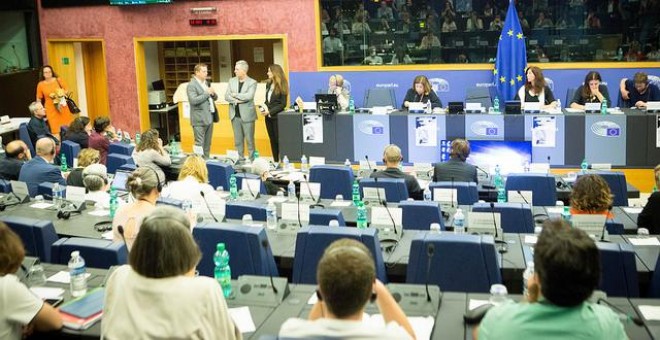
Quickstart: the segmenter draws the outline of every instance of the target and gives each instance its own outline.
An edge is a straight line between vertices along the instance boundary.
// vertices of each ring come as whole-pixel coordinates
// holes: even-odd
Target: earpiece
[[[57,214],[58,219],[62,219],[67,220],[69,219],[71,215],[69,211],[63,211],[59,210]]]

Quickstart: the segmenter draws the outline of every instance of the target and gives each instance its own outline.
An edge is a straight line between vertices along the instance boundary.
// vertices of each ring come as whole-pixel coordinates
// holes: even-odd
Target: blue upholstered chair
[[[348,238],[362,242],[370,251],[375,260],[376,272],[376,277],[386,284],[387,278],[379,240],[376,229],[338,228],[329,228],[325,226],[305,226],[298,231],[296,242],[293,269],[293,283],[297,283],[316,284],[316,275],[317,265],[325,249],[333,242],[339,239]]]
[[[395,93],[393,88],[370,88],[365,91],[364,103],[363,107],[370,108],[376,106],[391,106],[397,109],[396,98]]]
[[[258,179],[260,182],[260,186],[259,193],[263,195],[268,193],[263,182],[258,175],[249,173],[238,173],[234,176],[236,177],[236,182],[238,190],[240,191],[242,187],[242,182],[244,178],[251,179]],[[229,190],[229,187],[227,187],[227,190]]]
[[[226,218],[240,220],[246,214],[251,214],[254,221],[266,221],[266,208],[263,204],[252,201],[232,201],[226,203]]]
[[[599,175],[609,184],[610,189],[613,196],[613,206],[628,206],[628,197],[626,177],[624,172],[600,171],[596,171],[591,173]]]
[[[27,123],[21,123],[19,126],[19,138],[27,145],[30,150],[32,157],[36,156],[36,154],[34,146],[30,138],[29,131],[28,133]]]
[[[656,260],[656,264],[654,269],[649,288],[648,295],[651,298],[660,298],[660,260],[660,253],[658,256],[658,260]]]
[[[126,164],[135,164],[133,158],[129,155],[120,154],[116,153],[111,153],[107,155],[106,168],[107,166],[107,172],[113,174],[122,166]]]
[[[119,167],[117,170],[129,172],[132,172],[136,170],[137,169],[137,165],[128,163]]]
[[[124,155],[131,156],[135,147],[134,145],[126,143],[118,142],[114,142],[109,145],[108,151],[108,155],[111,154],[119,154]]]
[[[200,223],[193,230],[193,235],[199,245],[202,252],[202,258],[197,267],[201,275],[213,277],[214,273],[213,257],[216,251],[216,245],[221,242],[225,243],[227,250],[230,254],[230,264],[232,271],[232,279],[244,275],[279,276],[278,270],[268,241],[267,234],[264,228],[232,224]]]
[[[11,182],[7,180],[1,179],[0,180],[0,192],[5,193],[9,193],[12,191],[11,186]]]
[[[0,220],[6,223],[12,230],[18,234],[22,241],[27,255],[37,257],[43,262],[51,262],[51,245],[58,240],[58,236],[51,221],[11,216],[1,216]]]
[[[333,199],[340,193],[344,199],[349,199],[352,195],[352,184],[354,180],[352,169],[346,166],[317,165],[310,168],[309,182],[321,183],[321,198],[328,199]]]
[[[504,232],[511,233],[534,233],[534,220],[531,208],[529,205],[521,203],[506,202],[504,203],[493,203],[493,212],[501,214],[501,227]],[[491,213],[491,203],[475,203],[472,208],[472,212],[484,212]]]
[[[440,234],[428,234],[419,234],[414,237],[411,244],[406,281],[408,283],[423,284],[427,282],[427,272],[428,272],[428,283],[438,285],[442,291],[473,292],[489,292],[491,285],[502,283],[499,265],[493,237],[489,235],[470,235],[464,234],[460,235],[444,233]],[[429,258],[431,262],[431,270],[427,271]]]
[[[360,188],[361,197],[364,197],[363,189],[366,187],[369,188],[384,188],[385,192],[385,198],[387,202],[399,202],[408,199],[409,195],[404,179],[382,178],[375,179],[373,178],[366,178],[361,180],[359,184]]]
[[[339,209],[310,209],[310,218],[309,225],[320,225],[327,226],[332,219],[337,220],[340,226],[347,226],[341,210]]]
[[[37,194],[34,196],[41,195],[45,198],[49,200],[52,199],[52,191],[54,183],[50,182],[43,182],[38,185],[38,187]],[[60,187],[63,191],[63,197],[66,197],[66,186],[61,185]]]
[[[575,94],[576,90],[577,89],[572,87],[567,89],[566,97],[565,102],[564,102],[567,107],[570,107],[571,101]]]
[[[600,253],[601,267],[601,281],[598,288],[606,292],[609,296],[632,297],[639,297],[638,275],[636,267],[636,256],[632,244],[608,243],[599,242],[597,245]]]
[[[209,175],[209,184],[215,188],[222,186],[224,190],[229,190],[229,181],[231,174],[234,174],[234,170],[232,166],[228,164],[212,160],[206,162]]]
[[[553,175],[533,173],[524,173],[520,174],[509,174],[506,180],[505,191],[533,191],[533,200],[531,203],[535,206],[556,206],[557,197],[555,178]]]
[[[401,201],[398,207],[402,209],[402,223],[403,229],[425,230],[429,230],[430,224],[433,223],[440,223],[441,230],[445,230],[444,222],[440,205],[436,202],[414,201]]]
[[[473,182],[460,182],[454,181],[453,183],[449,181],[441,181],[439,182],[433,182],[429,184],[429,188],[433,195],[433,189],[437,188],[450,189],[454,188],[457,189],[457,203],[460,205],[471,205],[477,202],[479,198],[477,184]]]
[[[85,259],[86,267],[107,269],[112,266],[126,264],[128,252],[126,246],[123,242],[114,242],[110,240],[99,239],[81,238],[73,237],[75,238],[63,238],[53,243],[51,250],[51,262],[53,263],[66,265],[70,258],[72,251],[79,251],[81,256]]]
[[[76,159],[80,150],[80,146],[78,143],[67,140],[66,140],[62,142],[61,147],[61,152],[65,155],[67,162],[67,166],[69,167],[73,167],[74,159]]]

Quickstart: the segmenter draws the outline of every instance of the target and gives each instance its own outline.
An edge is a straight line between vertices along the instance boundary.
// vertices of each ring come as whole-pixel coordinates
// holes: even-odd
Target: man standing
[[[202,147],[203,151],[205,157],[209,157],[213,130],[214,117],[213,113],[217,110],[213,101],[218,99],[216,92],[207,81],[208,69],[206,65],[201,63],[194,66],[194,75],[188,85],[187,90],[188,99],[190,104],[190,117],[194,135],[194,145]]]
[[[27,184],[30,196],[33,197],[37,195],[39,184],[46,182],[57,183],[62,186],[66,186],[66,182],[61,173],[60,169],[52,164],[56,153],[56,147],[54,141],[47,137],[38,139],[35,147],[37,156],[32,159],[23,165],[20,171],[19,180]]]
[[[234,140],[235,146],[241,158],[244,158],[244,140],[247,141],[247,145],[250,159],[253,159],[255,148],[254,136],[255,130],[255,122],[257,118],[254,103],[254,97],[256,90],[257,82],[253,79],[246,75],[249,67],[247,62],[243,60],[236,61],[234,72],[236,76],[229,80],[225,97],[226,100],[229,104],[229,116],[231,121],[234,134]]]
[[[648,75],[643,72],[637,72],[632,80],[631,79],[623,78],[620,83],[620,91],[623,99],[629,101],[629,106],[644,109],[649,101],[660,101],[660,89],[649,82]]]
[[[23,141],[19,140],[15,140],[7,144],[4,158],[0,159],[0,179],[11,180],[18,180],[21,168],[25,162],[31,159],[31,154],[29,149]]]
[[[423,192],[416,178],[415,177],[400,170],[399,165],[402,160],[401,150],[397,145],[391,144],[384,149],[383,157],[383,161],[386,165],[386,169],[382,171],[378,171],[371,174],[370,178],[403,178],[405,182],[408,191],[409,197],[418,200],[423,199]]]

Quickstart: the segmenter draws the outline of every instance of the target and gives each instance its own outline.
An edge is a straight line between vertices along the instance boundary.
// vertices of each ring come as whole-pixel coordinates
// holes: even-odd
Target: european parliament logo
[[[370,135],[384,135],[385,133],[385,129],[382,123],[379,122],[375,120],[367,120],[360,123],[359,124],[359,131],[365,134]]]
[[[433,91],[437,93],[440,92],[449,92],[450,90],[449,82],[445,79],[441,78],[430,78],[429,81],[432,87]]]
[[[617,123],[610,121],[599,121],[594,123],[591,127],[591,131],[598,136],[605,137],[609,137],[616,138],[621,136],[621,127]]]
[[[489,137],[494,136],[498,136],[499,126],[493,122],[484,120],[476,121],[471,125],[471,131],[475,134],[481,136],[487,136]]]

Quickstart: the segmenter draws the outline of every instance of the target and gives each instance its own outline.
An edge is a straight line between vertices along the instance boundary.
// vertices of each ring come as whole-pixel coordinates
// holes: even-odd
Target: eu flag
[[[513,99],[521,86],[524,85],[525,77],[524,70],[527,64],[525,40],[514,2],[510,1],[504,25],[499,38],[497,53],[493,75],[494,83],[496,84],[500,98],[500,102]]]

